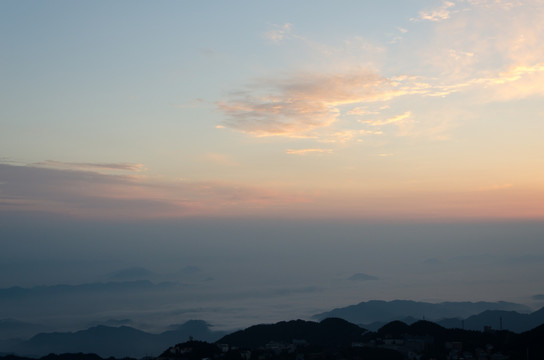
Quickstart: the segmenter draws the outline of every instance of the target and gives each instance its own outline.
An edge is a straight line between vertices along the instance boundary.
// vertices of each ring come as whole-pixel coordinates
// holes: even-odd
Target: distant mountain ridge
[[[489,310],[515,311],[521,313],[530,313],[531,309],[526,306],[519,304],[507,302],[451,302],[433,303],[404,300],[385,301],[377,300],[374,300],[349,306],[314,315],[313,318],[320,320],[325,318],[332,317],[341,318],[356,324],[370,324],[374,322],[388,322],[403,319],[409,317],[416,319],[424,319],[436,321],[444,319],[459,318],[465,318]]]
[[[212,331],[205,321],[193,320],[180,325],[176,329],[157,334],[151,334],[128,326],[113,327],[100,325],[88,329],[75,332],[53,333],[40,333],[28,340],[14,344],[8,349],[0,349],[0,352],[11,352],[25,355],[42,356],[52,353],[95,353],[103,357],[124,357],[129,356],[139,358],[145,356],[155,356],[172,344],[192,338],[207,341],[215,341],[226,334],[226,332]]]
[[[530,330],[544,323],[544,307],[529,314],[521,314],[515,311],[488,310],[476,315],[471,316],[463,320],[462,323],[463,328],[469,330],[482,330],[485,326],[489,326],[494,329],[504,329],[519,333]],[[449,325],[446,321],[441,321],[438,323],[444,326]]]

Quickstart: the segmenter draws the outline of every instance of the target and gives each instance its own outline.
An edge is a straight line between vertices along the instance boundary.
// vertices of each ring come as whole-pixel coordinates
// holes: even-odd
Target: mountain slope
[[[61,333],[41,333],[26,341],[20,343],[8,350],[19,354],[41,356],[51,353],[74,353],[78,352],[89,353],[95,353],[103,357],[124,357],[129,356],[134,357],[155,356],[172,344],[194,338],[206,341],[215,341],[226,333],[211,331],[206,323],[202,321],[189,321],[173,330],[167,331],[160,334],[151,334],[140,330],[125,326],[118,327],[100,326],[93,327],[82,331]]]
[[[464,320],[464,327],[468,330],[482,330],[485,326],[489,326],[495,329],[507,329],[518,333],[530,330],[544,323],[544,308],[541,309],[530,314],[522,314],[512,311],[488,310],[476,315],[471,316]]]

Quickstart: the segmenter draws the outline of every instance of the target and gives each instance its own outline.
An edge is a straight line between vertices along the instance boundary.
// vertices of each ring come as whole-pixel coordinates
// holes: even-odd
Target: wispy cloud
[[[540,96],[544,95],[544,63],[539,63],[528,66],[524,65],[515,66],[493,78],[479,79],[474,81],[490,88],[494,90],[489,94],[488,99],[492,101],[496,100],[505,101],[515,99],[521,99],[536,95]]]
[[[450,9],[455,6],[455,3],[451,1],[444,1],[440,7],[431,10],[423,11],[419,11],[419,17],[415,19],[412,19],[412,21],[420,21],[422,20],[436,22],[446,20],[450,18]]]
[[[544,95],[544,62],[530,65],[515,65],[505,70],[492,71],[488,71],[486,76],[475,76],[465,81],[453,82],[434,86],[434,95],[446,96],[452,94],[462,92],[470,92],[478,89],[478,94],[474,97],[484,102],[493,101],[506,101],[516,99],[520,99],[535,95]]]
[[[284,37],[288,35],[291,31],[293,27],[293,25],[289,23],[286,23],[282,25],[274,25],[274,29],[269,31],[264,34],[264,37],[271,41],[275,43],[278,43],[284,39]]]
[[[396,124],[398,125],[403,122],[410,118],[412,115],[410,111],[408,111],[404,113],[393,117],[381,120],[372,120],[364,121],[364,123],[374,126],[379,126],[392,124]]]
[[[395,44],[402,40],[404,34],[408,33],[408,30],[405,28],[398,27],[396,30],[399,32],[393,35],[392,34],[392,38],[389,42],[389,44]]]

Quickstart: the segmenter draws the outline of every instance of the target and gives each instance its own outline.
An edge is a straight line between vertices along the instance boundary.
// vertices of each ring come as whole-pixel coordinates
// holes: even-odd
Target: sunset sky
[[[132,218],[196,216],[272,216],[365,219],[543,218],[544,214],[544,101],[544,3],[540,1],[370,1],[178,2],[136,2],[2,1],[1,14],[0,203],[2,211],[42,211],[81,217]]]
[[[201,269],[203,279],[222,279],[221,288],[241,286],[238,300],[261,286],[283,286],[286,278],[294,285],[287,293],[320,300],[311,308],[317,311],[370,299],[503,300],[530,301],[543,298],[544,243],[544,0],[231,1],[48,1],[2,0],[0,6],[0,235],[5,243],[0,255],[0,287],[102,281],[104,273],[141,266],[164,276],[185,267]],[[210,299],[218,299],[219,287],[207,281]],[[348,278],[381,279],[356,284]]]

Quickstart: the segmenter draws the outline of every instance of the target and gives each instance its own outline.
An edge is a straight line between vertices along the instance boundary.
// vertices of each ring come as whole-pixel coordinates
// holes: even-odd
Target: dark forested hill
[[[270,359],[295,360],[301,358],[324,359],[343,359],[356,358],[372,360],[419,358],[420,359],[457,359],[461,358],[508,359],[526,359],[529,353],[531,359],[544,359],[544,325],[519,334],[510,331],[498,330],[475,331],[459,329],[447,329],[433,322],[421,320],[409,325],[400,321],[390,322],[375,332],[368,331],[339,319],[325,319],[320,323],[298,320],[265,325],[257,325],[224,337],[217,342],[215,348],[196,342],[190,342],[174,345],[161,354],[159,360],[191,360],[206,357],[213,359],[245,359],[249,360]]]
[[[324,346],[347,346],[353,342],[361,341],[362,335],[366,330],[344,320],[335,318],[331,318],[318,322],[296,320],[264,325],[256,325],[240,331],[235,332],[220,339],[217,343],[223,343],[235,346],[249,348],[255,348],[262,347],[272,341],[277,342],[290,343],[294,340],[300,340],[312,345],[316,344]]]

